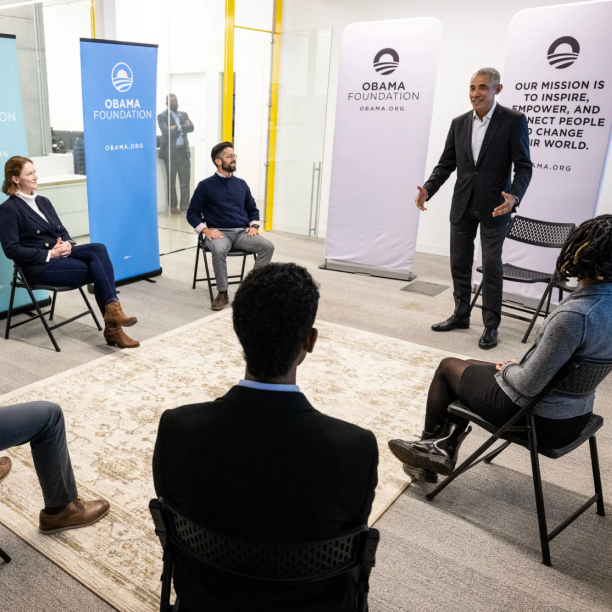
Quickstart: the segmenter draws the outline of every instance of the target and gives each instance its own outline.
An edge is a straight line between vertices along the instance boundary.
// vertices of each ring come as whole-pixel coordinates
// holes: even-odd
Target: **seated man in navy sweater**
[[[211,305],[212,310],[222,310],[228,303],[227,253],[232,249],[241,250],[257,254],[255,268],[260,268],[270,263],[275,246],[266,239],[259,235],[260,217],[256,204],[245,181],[233,175],[236,170],[236,157],[232,142],[223,142],[212,147],[211,158],[216,167],[216,173],[199,183],[194,193],[187,211],[187,220],[195,229],[196,233],[203,233],[208,249],[212,252],[213,266],[217,284],[218,293]]]

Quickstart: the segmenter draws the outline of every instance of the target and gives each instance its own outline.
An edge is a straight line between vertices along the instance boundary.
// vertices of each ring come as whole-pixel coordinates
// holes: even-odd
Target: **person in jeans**
[[[273,263],[250,272],[238,290],[233,305],[233,325],[246,357],[245,378],[215,401],[184,406],[162,413],[153,458],[153,474],[156,493],[174,505],[182,515],[202,526],[227,537],[262,544],[303,544],[336,538],[348,530],[366,524],[371,509],[377,482],[378,448],[374,433],[317,411],[297,385],[297,368],[314,349],[318,334],[314,325],[319,297],[318,288],[307,270],[294,264]],[[177,549],[175,553],[174,586],[180,603],[179,612],[247,610],[251,612],[355,612],[358,578],[353,572],[307,585],[268,585],[218,573]]]
[[[274,250],[274,245],[259,234],[260,222],[260,215],[254,199],[246,182],[234,175],[237,165],[233,144],[229,142],[223,142],[212,147],[211,158],[216,168],[216,173],[199,183],[193,195],[187,213],[187,220],[198,234],[202,234],[212,255],[214,272],[216,279],[218,294],[211,304],[212,310],[222,310],[229,302],[228,294],[227,253],[232,249],[255,253],[257,257],[255,268],[259,268],[270,263]]]
[[[84,501],[78,495],[67,445],[65,426],[62,410],[57,404],[44,401],[32,402],[0,407],[0,451],[25,444],[30,443],[34,465],[42,491],[45,506],[39,513],[39,531],[44,534],[51,534],[70,529],[88,526],[103,518],[109,511],[110,505],[106,500]],[[0,457],[0,482],[8,476],[12,466],[10,457]]]
[[[392,452],[403,464],[406,472],[426,480],[436,480],[438,474],[447,476],[454,470],[460,445],[469,431],[467,420],[447,412],[447,407],[457,399],[472,411],[496,426],[501,426],[539,394],[566,363],[576,358],[612,359],[612,228],[612,215],[602,215],[583,223],[570,234],[558,258],[557,270],[562,278],[576,277],[579,281],[577,290],[564,299],[548,317],[536,334],[535,343],[520,361],[513,359],[495,364],[454,358],[443,359],[435,374],[429,390],[423,434],[421,441],[390,440],[389,445]],[[538,444],[555,448],[563,447],[575,439],[589,420],[593,409],[595,393],[584,396],[569,395],[556,390],[537,404],[534,411]]]
[[[0,242],[6,257],[18,264],[29,283],[54,286],[79,287],[94,282],[95,297],[105,322],[104,337],[107,344],[121,348],[136,348],[140,344],[126,335],[122,328],[136,325],[137,318],[125,316],[117,297],[113,267],[105,245],[96,243],[74,246],[70,236],[49,200],[37,194],[38,179],[32,160],[19,156],[14,156],[5,163],[5,174],[2,191],[10,197],[0,207]]]

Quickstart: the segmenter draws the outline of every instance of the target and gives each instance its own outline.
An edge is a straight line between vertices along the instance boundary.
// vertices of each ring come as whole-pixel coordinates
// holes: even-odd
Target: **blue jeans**
[[[57,507],[69,504],[76,499],[78,495],[66,440],[65,424],[61,408],[56,404],[44,401],[26,403],[0,407],[0,451],[16,446],[30,443],[34,465],[44,498],[45,507]]]
[[[78,245],[73,247],[69,257],[52,259],[37,275],[28,275],[28,281],[33,284],[45,284],[59,286],[80,287],[93,282],[96,301],[103,315],[106,305],[117,299],[115,284],[114,270],[106,248],[103,244],[94,243],[83,245]]]

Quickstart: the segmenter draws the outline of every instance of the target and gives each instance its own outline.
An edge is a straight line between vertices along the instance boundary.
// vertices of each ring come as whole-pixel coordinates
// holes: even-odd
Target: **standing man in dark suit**
[[[378,447],[374,434],[357,426],[321,413],[312,406],[296,384],[296,369],[314,349],[318,334],[314,325],[320,292],[307,270],[294,264],[275,263],[253,270],[240,286],[233,303],[233,326],[246,356],[246,377],[215,401],[184,406],[162,413],[153,459],[153,473],[156,493],[171,502],[185,517],[206,528],[232,538],[258,543],[293,544],[324,541],[367,522],[377,482]],[[174,584],[182,612],[195,612],[201,610],[267,612],[297,610],[312,612],[353,612],[356,608],[356,575],[346,574],[308,585],[288,585],[281,588],[218,574],[177,549],[175,556]]]
[[[166,98],[167,111],[160,113],[157,118],[159,127],[162,135],[161,139],[159,157],[164,160],[168,181],[170,185],[170,200],[172,213],[179,214],[181,210],[186,211],[189,204],[190,194],[190,155],[188,133],[194,132],[194,126],[191,122],[187,113],[183,111],[178,111],[178,98],[173,94],[169,94]],[[180,187],[180,211],[177,199],[176,186],[177,173]]]
[[[451,270],[454,288],[455,310],[450,319],[432,326],[433,331],[446,331],[469,327],[474,242],[479,224],[483,259],[483,314],[484,330],[479,342],[479,348],[488,349],[496,347],[501,314],[503,287],[502,248],[510,216],[523,198],[532,177],[527,119],[524,114],[497,104],[495,97],[502,89],[499,72],[493,68],[482,68],[475,73],[470,82],[470,98],[473,110],[453,120],[440,161],[423,187],[419,187],[415,202],[419,210],[426,211],[425,204],[457,168],[457,177],[450,211],[451,233]],[[511,166],[514,165],[514,176],[511,181]]]

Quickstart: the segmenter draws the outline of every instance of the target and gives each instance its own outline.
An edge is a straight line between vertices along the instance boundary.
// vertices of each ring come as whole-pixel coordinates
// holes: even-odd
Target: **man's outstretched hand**
[[[424,205],[427,200],[428,194],[427,190],[420,186],[417,186],[418,193],[415,199],[415,203],[418,208],[422,211],[426,211],[428,209]]]
[[[507,194],[506,192],[502,192],[504,199],[504,203],[494,209],[492,217],[500,216],[506,214],[511,211],[517,202],[517,200],[515,196],[511,194]]]

